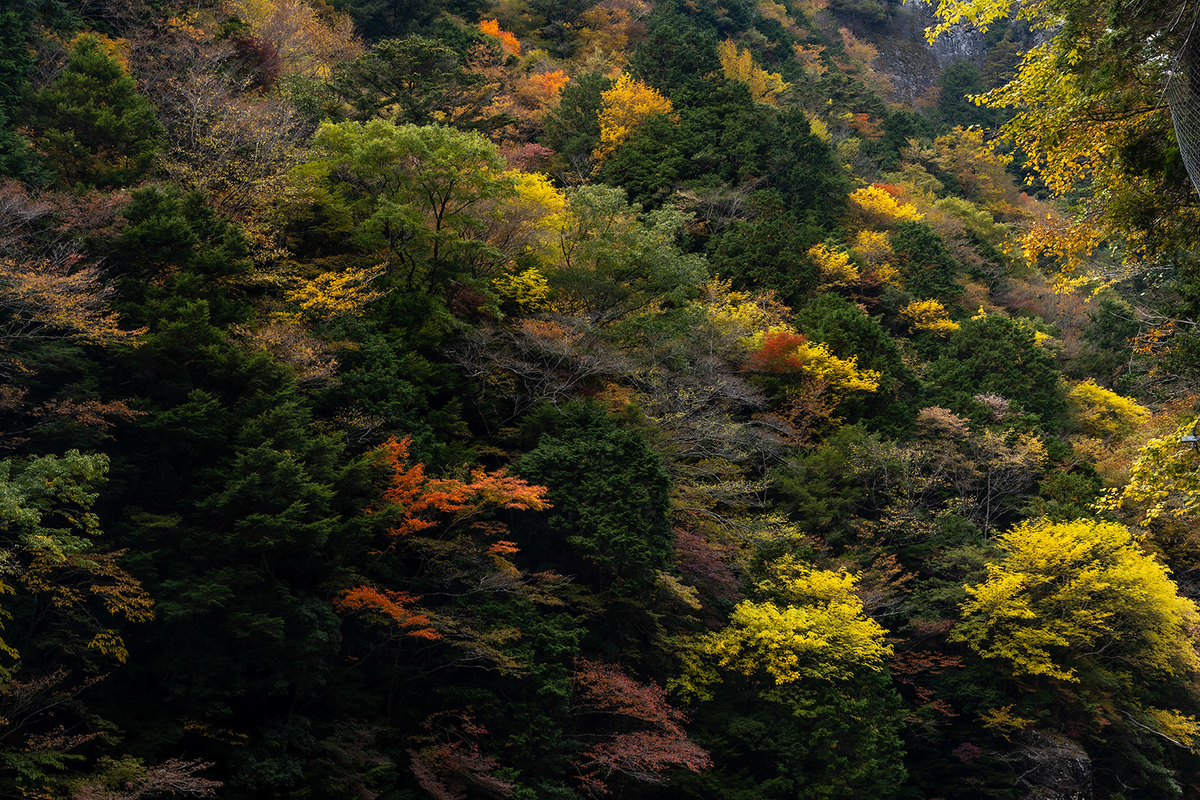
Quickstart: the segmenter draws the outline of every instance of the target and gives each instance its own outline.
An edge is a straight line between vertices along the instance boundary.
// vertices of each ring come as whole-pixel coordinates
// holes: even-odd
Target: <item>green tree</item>
[[[686,4],[677,0],[656,3],[647,21],[648,29],[646,37],[639,44],[630,61],[630,72],[670,97],[676,90],[685,86],[699,86],[710,80],[706,76],[721,74],[721,65],[717,50],[718,38],[713,27],[707,26],[686,9]]]
[[[149,170],[159,145],[158,138],[161,131],[150,103],[137,92],[135,82],[98,36],[89,34],[78,37],[72,44],[64,70],[51,84],[34,95],[30,118],[34,132],[34,142],[42,153],[45,164],[56,172],[59,184],[66,187],[107,187],[132,183]]]
[[[465,130],[491,131],[514,121],[505,115],[489,113],[488,108],[495,94],[495,86],[489,86],[485,76],[467,70],[458,52],[443,42],[426,36],[413,34],[403,39],[389,39],[378,43],[367,53],[342,67],[332,82],[333,89],[352,107],[351,116],[362,123],[381,118],[400,124],[427,125],[438,123]]]
[[[669,207],[641,214],[640,206],[628,203],[623,190],[600,185],[577,187],[568,194],[569,206],[559,231],[562,264],[548,276],[553,290],[552,303],[556,310],[586,317],[593,325],[610,325],[645,313],[662,304],[681,305],[709,275],[703,257],[682,252],[677,242],[686,218],[682,211]]]
[[[542,141],[557,152],[561,171],[568,173],[577,181],[581,181],[592,175],[592,154],[599,145],[600,137],[599,115],[603,104],[602,94],[611,88],[613,80],[598,72],[586,72],[575,76],[562,90],[558,105],[545,117],[544,124],[545,131]]]
[[[461,279],[486,272],[505,260],[503,254],[486,241],[486,200],[516,196],[514,181],[504,174],[504,164],[494,145],[478,134],[435,125],[422,126],[375,120],[367,123],[347,122],[321,125],[314,140],[315,159],[297,169],[296,180],[305,190],[305,198],[319,210],[320,222],[310,218],[296,232],[311,239],[306,227],[319,225],[333,251],[347,243],[372,259],[385,258],[393,284],[409,289],[444,291]]]
[[[756,193],[749,199],[750,215],[748,219],[736,221],[727,229],[711,237],[708,243],[708,257],[713,273],[731,279],[738,289],[773,290],[783,302],[795,308],[800,307],[817,286],[816,270],[807,255],[809,249],[824,238],[824,232],[817,226],[802,222],[786,211],[784,197],[776,189]]]
[[[759,599],[739,602],[726,628],[699,639],[677,684],[679,691],[709,700],[701,724],[712,725],[723,746],[714,752],[714,773],[682,784],[696,787],[698,796],[733,795],[751,798],[820,798],[895,797],[905,777],[897,731],[896,698],[886,679],[890,646],[884,642],[885,630],[865,614],[851,574],[814,569],[789,554],[769,565],[767,578],[758,584]]]
[[[588,584],[597,589],[611,588],[623,594],[639,593],[653,584],[658,571],[666,568],[671,559],[673,537],[668,519],[670,482],[659,457],[637,432],[618,429],[599,406],[575,404],[561,412],[549,411],[537,416],[531,424],[544,429],[535,447],[518,462],[518,472],[529,481],[547,486],[552,509],[545,521],[544,539],[538,549],[544,558],[561,549],[561,541],[571,548],[575,569]]]
[[[800,109],[788,109],[780,114],[780,141],[784,144],[774,154],[770,167],[771,185],[784,195],[789,210],[797,219],[831,229],[844,211],[851,186],[850,179],[830,145],[813,133],[808,119]]]
[[[842,358],[857,357],[859,368],[880,373],[878,392],[866,394],[861,393],[848,396],[839,407],[839,412],[846,415],[850,422],[862,421],[870,428],[894,435],[905,432],[909,429],[922,388],[918,377],[904,362],[895,341],[883,329],[878,320],[865,314],[855,305],[837,295],[825,294],[815,298],[797,312],[797,327],[814,341],[826,342],[835,356]]]
[[[965,128],[976,126],[987,129],[996,127],[998,115],[994,109],[976,105],[968,98],[983,93],[985,89],[982,72],[975,64],[966,60],[958,60],[946,67],[938,81],[939,95],[937,114],[940,122],[943,126],[950,127],[960,126]]]
[[[1069,366],[1073,376],[1080,379],[1095,375],[1101,383],[1109,388],[1114,388],[1129,364],[1133,355],[1132,341],[1141,330],[1134,309],[1118,297],[1105,295],[1088,312],[1088,322],[1083,331],[1083,346],[1079,355]]]
[[[1036,415],[1045,426],[1052,427],[1058,424],[1066,406],[1065,393],[1051,355],[1036,344],[1033,330],[1001,314],[989,314],[964,321],[959,332],[952,336],[943,354],[931,365],[926,381],[937,404],[960,413],[969,412],[974,416],[989,414],[971,398],[981,393],[993,393],[1016,403],[1023,412]]]
[[[94,248],[120,267],[115,271],[119,290],[118,306],[130,325],[152,326],[183,317],[182,306],[202,301],[206,319],[218,326],[248,321],[253,293],[248,287],[251,268],[249,239],[242,230],[210,209],[200,192],[183,193],[170,186],[152,186],[133,192],[128,206],[122,211],[126,224],[119,237],[110,242],[97,242]]]
[[[17,10],[0,11],[0,74],[0,174],[22,179],[35,184],[42,184],[46,176],[40,174],[36,156],[27,137],[15,129],[24,112],[23,104],[30,94],[29,77],[33,68],[33,59],[29,49],[30,23],[28,15]]]
[[[910,293],[919,298],[946,301],[957,297],[963,290],[957,279],[959,266],[947,248],[941,236],[923,222],[901,222],[891,240],[904,280],[904,286]]]

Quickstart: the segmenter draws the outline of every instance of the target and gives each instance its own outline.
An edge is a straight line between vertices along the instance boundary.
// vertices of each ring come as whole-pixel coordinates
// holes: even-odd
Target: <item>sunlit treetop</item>
[[[1071,682],[1077,682],[1079,669],[1086,661],[1116,671],[1136,671],[1160,676],[1186,674],[1199,666],[1191,633],[1198,620],[1195,603],[1179,595],[1165,568],[1142,549],[1122,524],[1084,519],[1056,524],[1044,519],[1023,523],[996,539],[1003,557],[988,565],[985,581],[967,588],[968,599],[962,604],[963,619],[950,638],[965,642],[984,658],[1006,661],[1014,675],[1040,676]]]

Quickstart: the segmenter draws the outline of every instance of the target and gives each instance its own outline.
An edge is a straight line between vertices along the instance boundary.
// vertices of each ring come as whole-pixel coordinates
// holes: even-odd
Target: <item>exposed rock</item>
[[[1015,750],[1009,757],[1017,778],[1016,782],[1024,800],[1091,800],[1093,785],[1093,770],[1090,757],[1079,743],[1055,731],[1027,731],[1022,733]]]

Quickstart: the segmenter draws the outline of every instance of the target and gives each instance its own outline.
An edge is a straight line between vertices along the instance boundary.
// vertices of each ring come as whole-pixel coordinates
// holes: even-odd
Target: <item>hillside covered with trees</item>
[[[1019,5],[947,0],[939,8],[865,0],[18,0],[0,9],[0,797],[91,800],[179,797],[423,800],[923,800],[1200,798],[1200,451],[1194,443],[1200,372],[1200,207],[1178,145],[1166,88],[1188,76],[1194,10],[1183,4],[1033,0]]]

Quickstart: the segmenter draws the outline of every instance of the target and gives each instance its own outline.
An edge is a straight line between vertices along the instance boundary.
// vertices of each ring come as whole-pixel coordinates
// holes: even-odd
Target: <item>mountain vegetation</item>
[[[1176,133],[1197,122],[1166,107],[1164,89],[1188,64],[1195,10],[1175,3],[947,0],[936,9],[866,0],[21,0],[0,12],[0,798],[105,800],[171,797],[511,800],[972,800],[1184,798],[1200,796],[1200,382],[1200,207]]]

